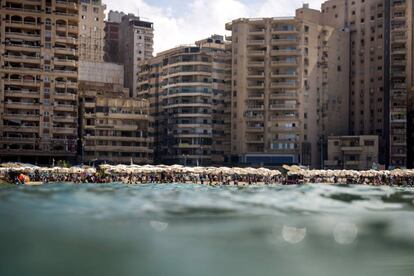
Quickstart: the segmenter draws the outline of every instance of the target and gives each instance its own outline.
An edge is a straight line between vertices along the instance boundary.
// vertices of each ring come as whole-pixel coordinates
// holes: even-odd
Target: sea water
[[[0,276],[29,275],[33,276],[50,275],[140,275],[144,276],[265,275],[313,275],[322,276],[377,275],[414,275],[414,189],[385,187],[312,185],[295,186],[247,187],[212,187],[184,184],[155,185],[91,184],[74,185],[64,184],[50,184],[36,187],[13,187],[0,190]]]

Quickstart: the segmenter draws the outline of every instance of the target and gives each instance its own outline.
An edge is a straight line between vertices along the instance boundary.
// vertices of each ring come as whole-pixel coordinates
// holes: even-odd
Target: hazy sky
[[[155,34],[155,53],[182,44],[191,44],[195,41],[206,37],[212,34],[225,34],[224,25],[234,19],[242,17],[270,17],[294,15],[295,9],[301,7],[303,3],[309,3],[312,8],[319,9],[321,4],[322,0],[217,0],[102,0],[107,6],[107,11],[111,10],[116,10],[138,14],[144,19],[154,22]]]

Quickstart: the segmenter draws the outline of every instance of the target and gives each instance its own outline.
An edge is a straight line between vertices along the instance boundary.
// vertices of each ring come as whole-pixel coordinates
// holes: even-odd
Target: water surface
[[[37,187],[8,187],[0,190],[0,275],[140,275],[144,276],[155,275],[193,276],[216,275],[316,275],[321,276],[348,275],[414,275],[414,188],[310,185],[237,188],[231,187],[210,187],[185,184],[128,186],[120,184],[84,185],[51,184]]]

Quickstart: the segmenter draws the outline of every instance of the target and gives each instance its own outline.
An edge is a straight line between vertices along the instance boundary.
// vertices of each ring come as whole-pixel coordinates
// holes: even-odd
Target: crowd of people
[[[76,183],[113,183],[136,184],[166,184],[171,183],[238,186],[279,184],[286,185],[297,185],[318,183],[323,184],[345,184],[368,185],[409,186],[414,186],[414,170],[378,171],[338,171],[308,170],[297,167],[285,167],[282,172],[275,170],[246,168],[248,169],[232,168],[192,168],[176,166],[169,167],[165,166],[102,166],[98,168],[58,168],[18,167],[0,168],[0,182],[19,184]]]

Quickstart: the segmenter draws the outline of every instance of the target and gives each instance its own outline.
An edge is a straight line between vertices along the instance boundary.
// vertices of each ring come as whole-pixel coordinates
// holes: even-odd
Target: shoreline
[[[20,184],[42,185],[44,183],[98,183],[149,184],[186,183],[214,186],[265,186],[274,184],[287,185],[299,185],[317,183],[331,185],[347,185],[392,186],[414,186],[414,170],[399,169],[391,171],[380,171],[374,170],[364,171],[342,170],[311,170],[297,166],[284,166],[282,171],[263,168],[193,167],[186,167],[178,165],[169,166],[161,165],[147,165],[143,166],[133,165],[120,165],[116,166],[104,165],[94,168],[85,166],[68,168],[60,167],[49,168],[30,165],[9,163],[0,165],[0,181],[13,184],[21,182]],[[21,178],[25,180],[18,181]]]

